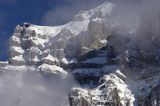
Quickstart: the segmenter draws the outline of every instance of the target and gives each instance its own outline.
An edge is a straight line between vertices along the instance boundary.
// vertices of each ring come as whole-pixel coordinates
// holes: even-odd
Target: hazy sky
[[[0,0],[0,60],[7,60],[8,56],[8,40],[12,33],[14,29],[17,24],[21,24],[24,22],[28,22],[33,24],[44,25],[56,25],[63,24],[72,19],[73,15],[77,13],[80,10],[86,10],[100,4],[106,0]]]

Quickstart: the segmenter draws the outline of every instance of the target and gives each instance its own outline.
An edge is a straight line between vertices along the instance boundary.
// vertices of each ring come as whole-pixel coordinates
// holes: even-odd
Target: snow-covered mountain
[[[42,26],[34,25],[29,23],[25,23],[22,25],[17,25],[11,38],[10,39],[10,56],[8,62],[0,62],[0,66],[1,70],[12,70],[17,69],[18,71],[22,71],[28,67],[35,70],[39,73],[45,76],[49,77],[49,76],[62,79],[68,79],[72,74],[79,86],[77,87],[72,87],[70,93],[68,97],[70,106],[160,106],[160,74],[159,47],[157,47],[158,43],[159,35],[155,34],[150,31],[151,36],[144,42],[138,42],[144,37],[140,37],[134,36],[140,34],[135,31],[135,29],[129,30],[125,33],[121,33],[121,28],[117,29],[115,28],[117,24],[113,23],[106,22],[108,18],[113,15],[113,9],[115,9],[116,5],[110,2],[106,2],[95,8],[88,11],[80,11],[73,19],[73,21],[60,26]],[[145,42],[149,42],[146,50],[146,43]],[[141,35],[144,30],[141,30],[140,33]],[[160,26],[156,26],[156,28],[160,28]],[[153,26],[156,24],[154,22]],[[148,35],[143,36],[148,37]]]

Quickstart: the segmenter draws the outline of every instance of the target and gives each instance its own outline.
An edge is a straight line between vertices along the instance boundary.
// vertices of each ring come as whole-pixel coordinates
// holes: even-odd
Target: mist
[[[140,16],[139,27],[138,25],[136,35],[137,39],[138,43],[139,41],[139,46],[140,48],[151,52],[154,47],[152,46],[157,46],[159,48],[158,44],[159,46],[160,30],[160,2],[159,0],[155,0],[149,1],[151,0],[145,0],[147,1],[144,0],[142,3],[141,15]]]
[[[88,10],[97,6],[101,4],[105,1],[107,0],[69,0],[65,1],[63,0],[58,1],[63,4],[65,5],[62,5],[56,8],[51,9],[45,13],[41,20],[42,20],[42,24],[45,25],[49,25],[53,26],[67,23],[67,22],[72,21],[72,18],[73,20],[75,14],[76,14],[81,10]]]
[[[72,77],[65,79],[60,79],[53,77],[46,77],[34,70],[25,68],[27,69],[25,70],[23,69],[19,71],[13,70],[5,70],[5,71],[1,69],[0,78],[0,100],[1,106],[67,106],[69,105],[68,100],[68,95],[70,91],[70,88],[74,85],[72,85],[74,81],[73,81]]]
[[[53,77],[46,77],[41,74],[36,70],[27,69],[25,70],[23,69],[19,71],[15,70],[17,69],[12,70],[8,70],[0,69],[0,102],[1,106],[69,106],[68,99],[68,95],[71,89],[74,85],[74,80],[71,76],[66,79],[62,79]],[[159,39],[157,42],[157,38],[160,38],[160,0],[138,0],[134,1],[130,0],[126,1],[127,0],[115,0],[111,1],[115,5],[111,15],[105,17],[106,25],[111,25],[113,31],[121,35],[129,36],[133,41],[132,37],[138,43],[139,47],[145,49],[151,49],[151,43],[156,40],[155,45],[159,46]],[[101,2],[91,2],[92,0],[84,2],[84,0],[79,6],[80,0],[70,6],[66,6],[60,7],[56,9],[52,9],[46,13],[42,19],[42,23],[46,25],[55,25],[64,23],[70,21],[79,9],[88,9],[95,6]],[[116,41],[121,41],[119,36]],[[91,3],[89,7],[87,4]],[[120,46],[119,44],[117,48]]]
[[[128,0],[110,0],[113,4],[114,2],[114,8],[112,9],[112,13],[108,16],[105,17],[105,22],[107,27],[108,25],[110,28],[112,33],[113,31],[112,35],[116,35],[114,43],[116,43],[113,45],[117,45],[116,49],[121,49],[119,43],[120,42],[124,39],[127,38],[131,40],[138,48],[143,50],[152,51],[153,47],[153,45],[158,47],[159,48],[160,46],[157,45],[159,45],[160,31],[160,1],[158,0],[134,0],[136,1]]]

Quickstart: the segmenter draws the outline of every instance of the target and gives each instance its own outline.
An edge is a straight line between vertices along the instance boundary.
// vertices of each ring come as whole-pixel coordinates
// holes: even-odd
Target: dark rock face
[[[72,93],[72,94],[69,95],[69,98],[70,106],[90,106],[91,104],[90,99],[89,101],[89,96],[87,97],[84,95],[83,94],[84,92],[79,89],[75,89]],[[81,92],[82,96],[79,98],[75,98],[78,97]]]
[[[151,91],[149,95],[149,96],[146,97],[145,101],[144,106],[160,106],[160,85],[159,85],[155,87],[151,90]]]
[[[137,44],[130,40],[125,36],[122,36],[118,34],[117,36],[124,40],[122,40],[118,39],[118,41],[116,36],[111,36],[108,40],[107,46],[102,47],[106,49],[99,49],[94,51],[94,50],[83,56],[79,60],[80,63],[84,61],[88,58],[91,58],[98,57],[100,52],[104,50],[106,54],[105,56],[106,60],[106,63],[102,64],[102,67],[108,66],[113,65],[117,65],[121,71],[122,73],[117,72],[110,69],[106,74],[102,74],[104,71],[103,67],[101,69],[100,74],[89,74],[89,73],[85,75],[83,71],[83,73],[74,73],[74,75],[76,79],[81,85],[86,84],[93,82],[95,82],[91,84],[94,85],[94,89],[90,88],[90,90],[86,90],[86,92],[90,92],[89,94],[83,93],[88,96],[84,99],[88,100],[90,104],[81,104],[77,101],[71,101],[71,103],[78,103],[78,104],[74,105],[87,106],[99,106],[97,105],[106,106],[156,106],[160,106],[160,86],[158,85],[156,87],[152,88],[152,84],[157,84],[155,83],[159,84],[158,80],[160,80],[158,77],[156,80],[156,76],[159,76],[158,68],[159,66],[159,54],[158,49],[154,49],[154,51],[150,52],[147,53],[147,50],[143,49]],[[138,92],[144,94],[142,95],[136,95],[137,97],[132,96],[132,92],[134,94],[134,90],[133,92],[131,87],[127,94],[124,93],[124,95],[130,95],[123,98],[119,95],[124,91],[118,87],[118,83],[123,85],[121,86],[123,86],[131,80],[136,81],[136,83],[140,83],[144,81],[143,86],[142,85],[138,85],[136,89],[138,90],[140,87],[140,92]],[[102,92],[100,95],[97,94],[93,95],[92,90],[96,92],[95,88]],[[71,97],[75,98],[80,97],[84,97],[81,95],[75,95],[71,93]],[[106,80],[105,78],[102,82],[103,75],[104,76],[106,75]],[[128,83],[128,86],[137,86],[135,85],[129,85]],[[79,90],[79,92],[83,92],[83,90]],[[82,67],[78,67],[83,69],[83,64]],[[127,90],[129,88],[123,88]],[[133,99],[135,102],[137,103],[133,103]],[[83,98],[79,99],[82,100],[85,98],[81,99]],[[97,67],[93,67],[91,68],[95,68]],[[88,68],[91,67],[90,65]],[[94,98],[94,100],[91,99]],[[75,69],[77,68],[76,66]],[[115,84],[115,89],[114,87]],[[111,87],[106,87],[109,86]],[[148,96],[146,95],[149,94]]]

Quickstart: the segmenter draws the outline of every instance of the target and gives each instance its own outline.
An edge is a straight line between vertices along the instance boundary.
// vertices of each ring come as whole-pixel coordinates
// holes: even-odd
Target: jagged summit
[[[105,31],[106,27],[103,21],[103,19],[105,16],[110,14],[113,7],[113,3],[106,2],[105,3],[95,8],[88,11],[84,11],[79,13],[75,16],[74,20],[64,25],[51,27],[53,26],[39,26],[28,23],[25,23],[21,26],[18,25],[15,29],[13,35],[10,40],[11,47],[10,52],[10,61],[8,61],[12,64],[18,65],[31,64],[39,64],[39,62],[42,62],[45,57],[50,54],[54,57],[59,59],[60,62],[63,58],[67,58],[70,57],[74,58],[74,55],[78,55],[76,53],[76,49],[83,51],[81,54],[87,52],[91,49],[95,49],[104,46],[106,43],[106,34],[107,32]],[[85,50],[80,50],[83,49]]]
[[[11,38],[10,39],[10,56],[8,62],[0,62],[0,68],[10,70],[14,67],[18,67],[18,69],[22,69],[28,67],[33,67],[44,76],[51,77],[60,78],[65,79],[71,75],[73,75],[76,80],[80,85],[80,87],[74,87],[71,92],[68,98],[69,98],[70,106],[156,106],[159,101],[159,86],[160,82],[159,63],[159,49],[151,44],[155,51],[148,52],[143,49],[139,46],[139,42],[134,41],[138,39],[129,37],[134,33],[129,31],[126,33],[120,33],[110,29],[109,25],[106,21],[106,17],[110,16],[115,5],[107,1],[93,9],[86,11],[81,11],[77,14],[75,16],[72,21],[63,25],[57,26],[42,26],[34,25],[29,23],[25,23],[22,25],[17,25]],[[159,37],[153,35],[154,40]]]

